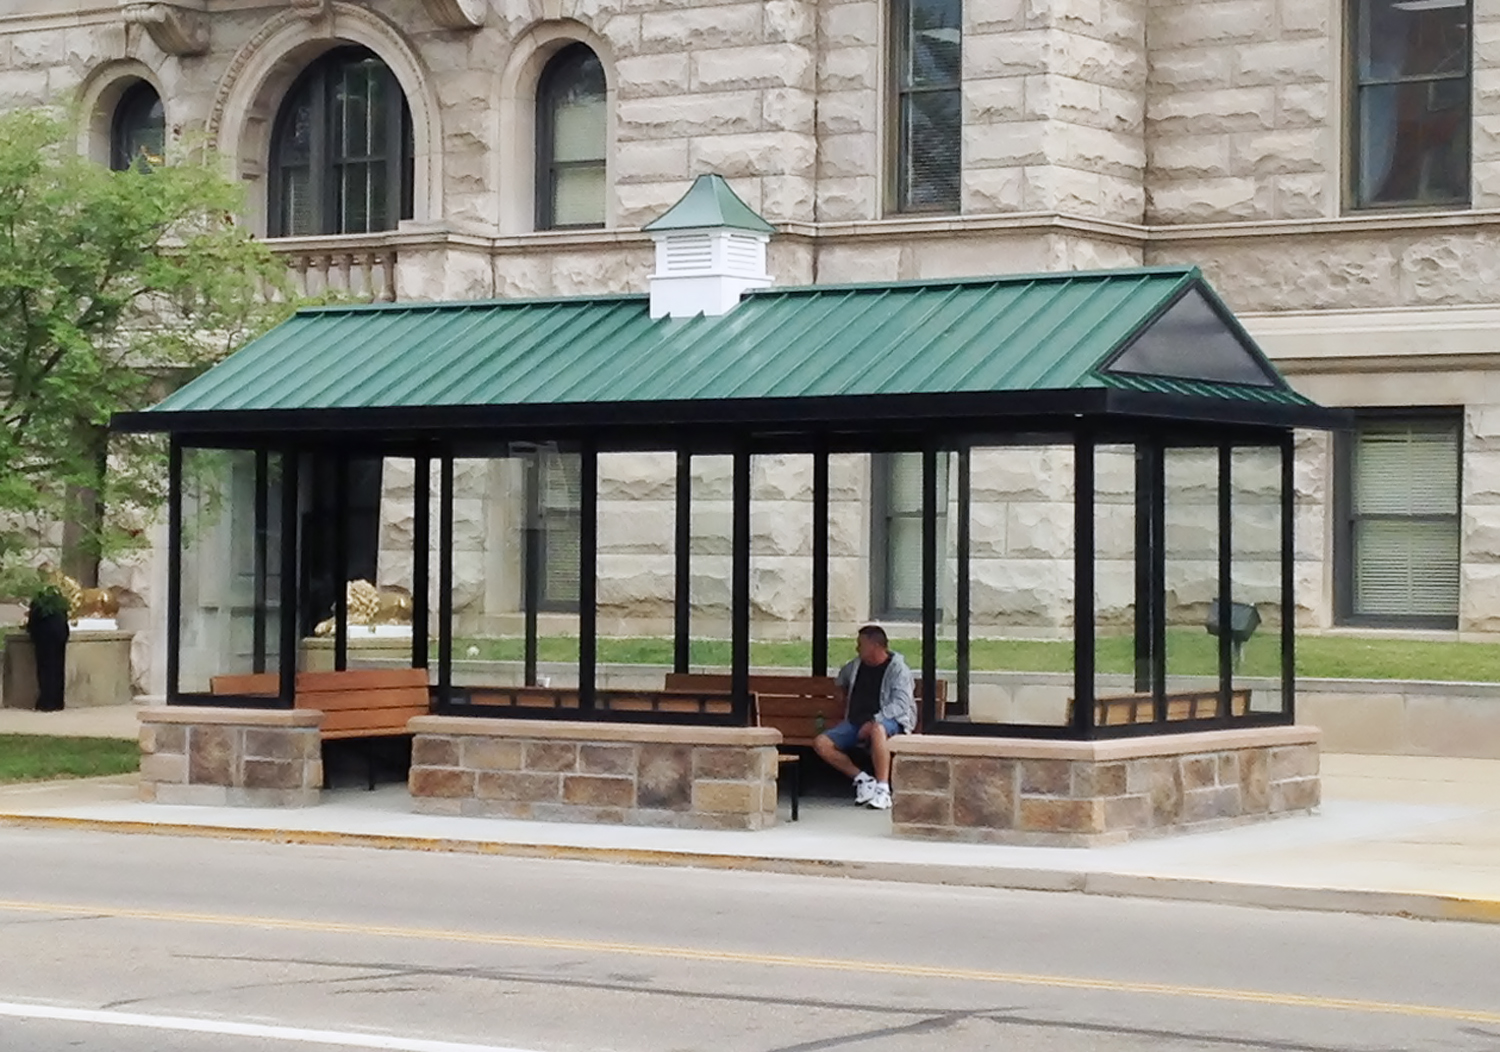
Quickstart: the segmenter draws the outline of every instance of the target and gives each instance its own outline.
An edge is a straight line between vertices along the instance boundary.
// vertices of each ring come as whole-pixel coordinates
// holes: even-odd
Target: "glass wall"
[[[1232,505],[1231,545],[1232,557],[1232,588],[1231,635],[1233,666],[1234,712],[1281,712],[1283,706],[1281,633],[1283,621],[1281,583],[1282,531],[1281,481],[1281,450],[1276,447],[1237,447],[1231,453]]]

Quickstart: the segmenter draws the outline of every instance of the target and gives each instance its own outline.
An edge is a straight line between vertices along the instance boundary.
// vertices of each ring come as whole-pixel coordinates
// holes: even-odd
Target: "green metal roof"
[[[747,205],[733,190],[724,178],[716,174],[699,175],[685,195],[665,213],[642,228],[651,232],[674,230],[717,228],[739,229],[760,233],[774,233],[774,227]]]
[[[725,316],[652,320],[647,296],[341,306],[303,310],[149,410],[116,423],[137,430],[179,430],[173,415],[480,406],[497,413],[522,407],[624,406],[646,421],[651,404],[864,397],[1104,390],[1253,406],[1312,407],[1289,387],[1213,295],[1195,268],[1149,268],[884,284],[774,288],[753,292]],[[1161,366],[1158,374],[1142,372],[1143,363]],[[1223,382],[1225,375],[1245,377],[1249,382]],[[1206,366],[1194,375],[1195,354]]]

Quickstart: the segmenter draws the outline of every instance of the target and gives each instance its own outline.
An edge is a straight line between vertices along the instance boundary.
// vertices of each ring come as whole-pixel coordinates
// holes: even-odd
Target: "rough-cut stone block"
[[[1217,783],[1217,773],[1218,767],[1217,758],[1213,756],[1190,756],[1181,759],[1181,778],[1183,789],[1189,791],[1214,787]]]
[[[1238,817],[1241,813],[1241,795],[1238,787],[1206,787],[1184,792],[1180,812],[1180,819],[1183,825]]]
[[[1071,792],[1072,780],[1069,762],[1064,760],[1022,760],[1020,766],[1020,792],[1025,795],[1067,796]]]
[[[1147,795],[1151,803],[1153,822],[1160,826],[1168,826],[1178,823],[1180,816],[1183,791],[1179,764],[1170,760],[1146,761],[1150,764]]]
[[[304,766],[301,761],[262,759],[248,759],[244,760],[243,786],[248,789],[270,789],[281,790],[300,789],[304,787]]]
[[[1071,795],[1078,797],[1122,797],[1127,791],[1127,765],[1123,763],[1095,764],[1073,763],[1073,783]]]
[[[1063,832],[1095,834],[1104,832],[1104,811],[1103,800],[1052,799],[1023,796],[1019,802],[1018,817],[1018,829],[1029,832]]]
[[[1316,748],[1308,746],[1291,746],[1272,750],[1270,757],[1269,778],[1274,783],[1296,778],[1316,776],[1319,772],[1319,755]]]
[[[903,787],[893,794],[892,822],[897,825],[916,825],[949,826],[953,825],[952,797],[946,792],[915,792],[905,788]]]
[[[578,769],[581,773],[604,775],[633,775],[636,769],[637,759],[636,746],[626,745],[581,744],[579,748],[579,760]]]
[[[950,762],[944,759],[927,759],[902,756],[896,758],[892,777],[893,785],[899,788],[898,799],[903,795],[913,792],[938,792],[946,794],[950,790],[951,778]]]
[[[576,770],[578,761],[578,745],[570,742],[526,741],[524,752],[524,769],[531,771],[556,772],[570,772]]]
[[[413,742],[412,766],[438,766],[455,767],[460,765],[460,754],[458,739],[424,735],[416,735]]]
[[[514,740],[501,740],[482,738],[468,738],[461,742],[459,765],[478,771],[509,771],[521,769],[523,762],[523,752],[522,743]]]
[[[1270,809],[1272,813],[1312,809],[1318,807],[1321,801],[1321,782],[1317,777],[1313,777],[1273,783],[1270,788]]]
[[[617,808],[629,808],[635,806],[635,782],[631,778],[584,775],[564,775],[562,798],[564,803],[594,807]]]
[[[1104,800],[1104,828],[1106,832],[1127,831],[1146,829],[1151,825],[1151,811],[1149,799],[1143,796],[1135,795]]]
[[[1015,822],[1016,761],[961,758],[953,761],[953,816],[955,825],[974,827],[981,826],[998,829],[1011,829]]]
[[[189,780],[192,784],[227,786],[234,784],[235,773],[237,730],[231,727],[198,725],[190,728],[188,739]]]
[[[456,768],[418,767],[413,766],[409,776],[409,790],[414,797],[467,797],[475,795],[475,772]]]
[[[142,757],[139,772],[142,782],[183,783],[188,782],[188,760],[185,755],[178,753],[156,753]]]
[[[760,765],[757,757],[745,749],[736,749],[700,747],[693,750],[693,775],[695,779],[726,780],[746,780],[757,776],[760,772]]]
[[[1217,783],[1222,786],[1238,786],[1240,782],[1240,753],[1221,753],[1217,758]]]
[[[187,749],[187,727],[180,725],[164,725],[147,723],[142,726],[140,733],[140,744],[143,753],[172,753],[185,754]]]
[[[686,811],[692,806],[692,747],[679,745],[645,744],[640,747],[638,775],[638,805],[642,808],[653,808],[674,811]]]
[[[277,729],[252,728],[244,730],[244,754],[246,758],[285,761],[304,761],[316,755],[321,740],[316,730],[293,731]]]
[[[711,812],[748,813],[760,809],[761,803],[757,786],[747,782],[705,782],[694,783],[692,790],[692,809],[696,812]]]
[[[474,788],[471,794],[482,800],[506,800],[524,803],[555,802],[561,798],[561,775],[554,773],[518,771],[486,771],[471,774]]]
[[[1269,768],[1269,756],[1265,750],[1251,750],[1240,754],[1240,772],[1241,806],[1245,814],[1264,814],[1271,808]]]

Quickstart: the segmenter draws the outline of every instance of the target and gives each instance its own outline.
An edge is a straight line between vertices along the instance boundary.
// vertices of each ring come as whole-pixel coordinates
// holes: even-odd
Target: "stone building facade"
[[[1309,629],[1369,628],[1485,635],[1500,624],[1500,0],[1458,0],[1446,6],[1385,0],[726,0],[14,0],[0,16],[0,107],[81,101],[80,143],[104,164],[146,142],[206,135],[247,190],[247,222],[271,239],[304,286],[382,298],[457,299],[644,291],[653,249],[641,226],[673,204],[697,173],[717,171],[775,228],[769,268],[778,285],[1183,263],[1196,263],[1296,386],[1321,403],[1360,410],[1355,434],[1303,436],[1298,452],[1298,620]],[[1007,624],[997,597],[995,628],[1040,631],[1067,624],[1067,494],[1042,492],[1065,449],[1001,455],[988,475],[976,468],[976,522],[998,530],[989,542],[1036,613]],[[669,608],[671,463],[621,457],[604,464],[599,595],[615,631],[656,632]],[[507,632],[524,589],[514,539],[524,504],[520,464],[496,460],[460,466],[464,632]],[[852,457],[834,468],[833,604],[840,623],[889,614],[899,469]],[[758,469],[757,616],[767,638],[794,634],[807,609],[808,464],[767,458]],[[131,594],[141,687],[159,693],[160,555],[110,570]],[[409,545],[411,479],[392,463],[382,471],[378,574],[399,583]],[[712,608],[728,474],[699,465],[702,603]],[[363,142],[351,146],[349,98],[363,106]],[[1042,481],[1007,483],[1038,465]]]

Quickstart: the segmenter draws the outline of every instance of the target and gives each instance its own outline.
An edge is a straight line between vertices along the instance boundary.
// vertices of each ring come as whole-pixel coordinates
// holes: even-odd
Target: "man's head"
[[[868,665],[877,666],[883,664],[889,656],[889,642],[885,631],[877,625],[867,625],[858,630],[856,642],[857,653],[862,662]]]

